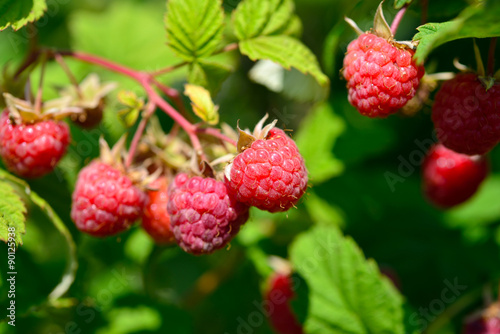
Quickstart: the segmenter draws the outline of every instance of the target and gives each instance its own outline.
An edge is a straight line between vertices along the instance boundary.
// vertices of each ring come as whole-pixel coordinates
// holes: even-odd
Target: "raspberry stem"
[[[65,73],[72,84],[74,86],[79,97],[82,98],[82,93],[80,89],[79,84],[75,77],[66,63],[63,58],[59,53],[54,53],[54,57],[62,69]]]
[[[156,107],[155,103],[148,103],[145,111],[132,140],[125,163],[126,168],[130,167],[133,160],[134,155],[140,139],[145,129],[147,123],[150,117],[154,114]]]
[[[408,4],[405,4],[398,12],[395,17],[391,25],[390,29],[393,36],[395,36],[396,32],[401,21],[408,7]]]
[[[34,106],[37,113],[38,114],[40,114],[42,109],[42,103],[43,87],[43,83],[45,72],[47,58],[46,54],[42,56],[41,65],[41,69],[39,83],[37,90],[37,94],[35,100]]]

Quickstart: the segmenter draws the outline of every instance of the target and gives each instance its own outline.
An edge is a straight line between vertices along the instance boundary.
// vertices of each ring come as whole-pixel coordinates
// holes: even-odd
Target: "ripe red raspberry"
[[[448,149],[439,143],[433,147],[429,152],[423,163],[423,190],[429,200],[437,206],[447,208],[457,205],[467,200],[475,193],[482,182],[488,174],[489,168],[486,158],[478,156],[473,157],[458,153]]]
[[[240,228],[248,219],[248,207],[236,201],[234,197],[229,193],[225,184],[212,178],[203,178],[198,176],[190,177],[186,174],[182,173],[177,175],[171,185],[167,209],[170,215],[172,230],[179,245],[187,252],[198,255],[211,253],[227,245],[232,238],[236,235]]]
[[[265,297],[269,310],[269,318],[272,325],[276,332],[280,334],[303,334],[303,329],[292,309],[289,303],[295,296],[295,293],[292,288],[292,281],[289,275],[278,273],[274,273],[271,278],[269,288],[266,293]]]
[[[252,142],[250,146],[237,155],[226,171],[226,184],[236,195],[237,200],[260,209],[272,212],[286,211],[296,204],[305,192],[307,187],[308,178],[304,160],[300,154],[294,141],[286,135],[282,129],[272,128],[264,139],[258,139]]]
[[[168,182],[166,177],[160,177],[151,184],[150,187],[158,190],[153,190],[146,192],[149,198],[149,202],[145,207],[142,222],[142,226],[147,233],[159,244],[167,244],[173,242],[175,239],[172,231],[171,230],[170,217],[167,211],[168,195]]]
[[[424,68],[416,65],[413,59],[414,51],[396,42],[391,42],[372,33],[364,33],[348,45],[347,51],[344,61],[343,75],[347,82],[349,101],[361,114],[371,117],[385,117],[396,112],[401,108],[415,95],[421,78],[424,74]]]
[[[32,124],[15,124],[9,117],[9,113],[5,110],[0,116],[0,155],[7,168],[14,173],[23,177],[30,178],[34,178],[42,176],[51,172],[65,153],[70,140],[70,134],[67,124],[61,121],[45,120],[47,121],[39,121]]]
[[[134,222],[140,218],[143,212],[143,207],[147,200],[147,196],[133,184],[130,178],[117,169],[107,164],[98,161],[94,161],[80,171],[72,197],[73,201],[72,205],[71,216],[78,229],[91,235],[99,237],[103,237],[113,235],[128,229]]]
[[[443,83],[435,98],[432,113],[432,117],[438,138],[447,147],[457,152],[470,155],[484,154],[491,150],[500,140],[500,84],[495,84],[487,91],[476,74],[472,73],[459,74],[454,78]]]

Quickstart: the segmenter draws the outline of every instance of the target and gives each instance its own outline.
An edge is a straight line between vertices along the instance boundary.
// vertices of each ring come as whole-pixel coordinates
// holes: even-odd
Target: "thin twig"
[[[54,57],[55,59],[63,70],[72,84],[75,88],[79,97],[82,98],[82,93],[80,89],[79,84],[77,80],[71,71],[64,59],[60,54],[56,53],[54,53]]]
[[[126,168],[130,167],[134,157],[136,149],[144,131],[147,123],[150,118],[154,113],[156,106],[154,102],[149,102],[147,106],[145,111],[132,140],[127,157],[125,163]]]
[[[42,60],[41,68],[40,73],[40,78],[34,105],[35,107],[35,111],[39,114],[41,111],[42,103],[43,87],[43,83],[45,72],[47,57],[44,53]]]

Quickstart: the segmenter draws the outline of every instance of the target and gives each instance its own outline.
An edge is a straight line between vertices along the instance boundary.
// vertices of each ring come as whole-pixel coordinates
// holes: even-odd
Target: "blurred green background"
[[[39,180],[30,181],[30,185],[50,203],[71,231],[78,248],[79,270],[75,281],[62,305],[45,305],[47,296],[60,279],[66,263],[67,244],[39,209],[30,206],[23,246],[16,252],[17,280],[16,302],[18,315],[15,329],[0,322],[0,333],[97,333],[101,334],[150,333],[237,333],[238,327],[255,309],[254,301],[260,302],[264,279],[257,266],[263,255],[288,256],[288,247],[297,235],[315,224],[337,225],[355,240],[367,257],[373,258],[383,270],[396,276],[407,305],[409,320],[416,312],[420,331],[427,328],[436,318],[440,323],[437,333],[458,333],[464,315],[481,306],[483,288],[500,276],[500,152],[498,148],[491,153],[492,173],[472,200],[448,212],[436,210],[422,198],[420,183],[420,162],[433,137],[429,102],[413,118],[398,115],[383,119],[369,119],[360,115],[348,102],[345,85],[339,74],[347,45],[356,35],[342,19],[349,15],[364,31],[370,28],[378,1],[296,0],[296,11],[303,23],[302,40],[317,56],[331,83],[330,98],[322,105],[293,100],[294,91],[310,89],[300,78],[291,78],[286,92],[279,94],[249,80],[248,73],[255,63],[235,52],[217,57],[236,68],[214,100],[220,107],[221,119],[234,127],[238,119],[243,127],[251,127],[266,113],[279,120],[278,126],[291,129],[311,172],[310,189],[297,209],[285,214],[269,214],[254,210],[249,221],[227,251],[220,251],[211,256],[195,257],[174,248],[158,248],[139,227],[114,238],[96,239],[78,232],[69,217],[73,184],[79,169],[98,154],[98,139],[101,131],[109,142],[115,141],[126,131],[116,116],[117,102],[108,103],[104,124],[96,130],[85,131],[72,126],[73,141],[67,155],[55,172]],[[42,20],[15,33],[8,29],[0,33],[0,64],[18,64],[27,52],[29,36],[34,35],[43,46],[90,52],[137,69],[154,70],[180,62],[167,47],[163,22],[166,1],[101,0],[53,0]],[[447,43],[433,52],[425,64],[428,72],[452,71],[455,56],[466,65],[475,67],[471,39]],[[116,74],[79,62],[66,60],[79,80],[96,71],[103,80],[120,82],[120,88],[141,92],[135,83]],[[456,281],[465,286],[454,308],[423,315],[421,310],[440,298],[446,283]],[[435,0],[429,3],[429,21],[444,21],[453,18],[467,5],[466,1]],[[420,6],[412,5],[399,29],[397,38],[410,40],[420,22]],[[47,69],[45,98],[56,97],[55,87],[69,83],[61,68],[51,63]],[[181,69],[162,77],[162,81],[182,91],[187,71]],[[7,261],[0,258],[0,309],[4,310],[8,302],[5,277]],[[226,0],[223,5],[228,14],[237,4],[238,0]],[[273,333],[265,321],[253,333]],[[396,12],[388,1],[386,15],[390,23]],[[486,55],[489,40],[477,40],[479,47]],[[168,130],[172,121],[160,114],[162,125]],[[7,254],[7,246],[0,243],[0,254]],[[37,70],[31,79],[35,83],[39,74]]]

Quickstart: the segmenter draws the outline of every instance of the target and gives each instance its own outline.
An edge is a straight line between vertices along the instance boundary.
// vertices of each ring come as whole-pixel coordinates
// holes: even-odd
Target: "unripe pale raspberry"
[[[175,238],[171,229],[170,217],[167,211],[168,198],[168,181],[166,177],[161,177],[150,184],[150,188],[158,190],[151,190],[147,192],[149,199],[149,201],[144,208],[144,213],[142,221],[142,226],[147,233],[159,244],[166,244],[174,242]]]
[[[257,139],[247,148],[235,157],[226,174],[226,184],[236,195],[237,200],[260,209],[272,212],[286,211],[296,204],[305,192],[307,188],[308,177],[303,157],[300,154],[294,141],[285,134],[283,130],[276,128],[272,128],[265,139]]]
[[[168,204],[167,208],[171,219],[171,227],[179,246],[187,252],[197,255],[208,254],[226,246],[239,230],[241,225],[248,220],[248,207],[236,201],[235,197],[229,193],[225,183],[211,178],[203,178],[198,176],[190,177],[186,174],[182,173],[176,176],[170,187]]]
[[[390,42],[383,38],[371,33],[364,33],[350,43],[344,60],[343,76],[347,80],[348,96],[349,101],[361,114],[371,117],[385,117],[396,112],[401,108],[415,95],[421,78],[424,74],[424,68],[416,65],[413,59],[414,51],[400,44]]]
[[[147,196],[133,184],[129,177],[117,169],[107,164],[98,161],[94,161],[80,171],[72,197],[73,201],[72,205],[71,216],[78,229],[93,236],[102,237],[110,236],[121,232],[129,228],[134,222],[140,218],[143,212],[143,207],[147,200]]]
[[[34,178],[42,176],[51,172],[65,153],[70,140],[70,134],[67,124],[62,121],[49,120],[36,122],[32,124],[15,124],[9,117],[9,113],[6,111],[0,115],[0,155],[7,168],[14,173],[23,177],[30,178]]]
[[[489,172],[488,162],[486,158],[478,156],[473,157],[452,151],[440,144],[433,146],[424,161],[423,166],[423,190],[429,200],[438,207],[447,208],[457,205],[469,199],[476,191]]]
[[[438,138],[445,146],[457,152],[470,155],[484,154],[491,150],[500,140],[500,84],[496,83],[487,91],[475,73],[457,74],[453,79],[444,82],[435,97],[432,113],[432,117]]]

